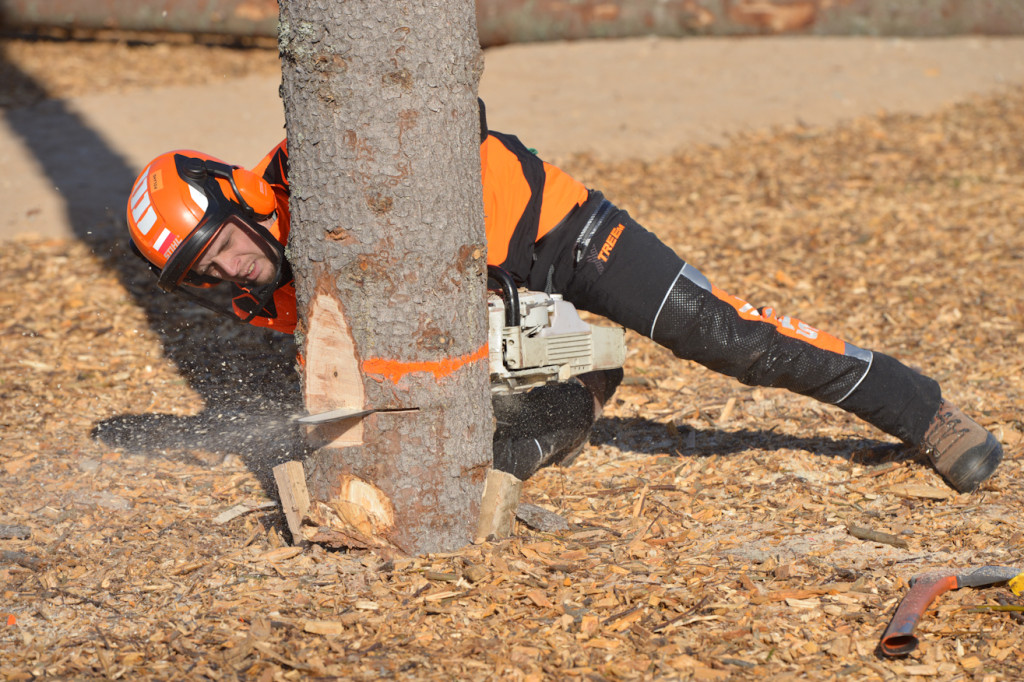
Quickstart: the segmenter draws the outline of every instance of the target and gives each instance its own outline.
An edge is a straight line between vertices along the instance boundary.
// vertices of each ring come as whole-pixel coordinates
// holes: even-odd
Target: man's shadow
[[[276,490],[268,472],[277,462],[304,457],[307,450],[300,433],[286,417],[300,410],[301,398],[294,368],[295,350],[292,338],[219,317],[157,288],[152,273],[130,250],[124,210],[134,179],[140,170],[120,154],[67,102],[50,98],[45,88],[8,59],[0,43],[0,72],[5,92],[17,94],[16,105],[0,109],[4,122],[30,152],[51,184],[60,190],[66,221],[76,239],[87,246],[117,278],[146,317],[148,327],[159,337],[165,356],[172,360],[189,386],[199,394],[206,406],[200,415],[183,418],[168,414],[123,414],[99,421],[90,434],[104,443],[136,454],[208,461],[210,453],[232,452],[243,457],[269,491]],[[30,216],[25,217],[25,230],[31,229]]]

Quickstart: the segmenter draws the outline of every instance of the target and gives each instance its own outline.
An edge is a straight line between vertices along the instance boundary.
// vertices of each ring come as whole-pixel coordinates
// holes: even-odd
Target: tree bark
[[[295,272],[300,316],[297,341],[304,355],[304,398],[311,413],[349,406],[384,410],[371,415],[314,429],[309,435],[318,449],[304,464],[320,539],[334,537],[340,545],[373,547],[410,554],[453,550],[472,541],[484,478],[491,461],[492,426],[486,351],[486,255],[480,182],[479,123],[476,94],[482,64],[472,0],[351,0],[344,2],[289,1],[281,3],[280,42],[290,163],[292,225],[287,254]]]

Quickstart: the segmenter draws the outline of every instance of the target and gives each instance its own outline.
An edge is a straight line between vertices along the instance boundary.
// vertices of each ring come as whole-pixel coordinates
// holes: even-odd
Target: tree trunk
[[[472,541],[484,478],[491,461],[492,427],[486,349],[486,255],[480,183],[479,130],[476,90],[482,65],[472,0],[351,0],[344,2],[289,1],[281,3],[280,41],[290,161],[292,225],[287,252],[296,276],[300,318],[297,341],[304,354],[304,398],[310,413],[351,406],[381,410],[366,417],[318,427],[309,434],[319,450],[304,463],[319,539],[341,545],[373,547],[410,554],[452,550]]]

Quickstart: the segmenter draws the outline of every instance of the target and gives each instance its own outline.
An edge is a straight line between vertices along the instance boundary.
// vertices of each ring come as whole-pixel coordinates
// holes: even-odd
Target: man
[[[1002,458],[1002,448],[995,437],[941,396],[939,384],[887,355],[860,348],[770,308],[759,309],[713,286],[699,270],[684,261],[610,201],[529,152],[517,138],[488,130],[481,105],[481,165],[489,265],[502,266],[522,287],[561,294],[578,308],[600,314],[669,348],[677,357],[693,360],[747,384],[784,388],[842,408],[903,441],[923,449],[938,472],[958,491],[973,491],[994,472]],[[138,176],[126,212],[135,248],[157,271],[160,288],[189,294],[201,301],[222,281],[233,285],[232,313],[243,321],[290,333],[296,322],[294,286],[284,251],[289,229],[287,147],[283,141],[250,172],[197,152],[172,152],[158,157]],[[550,385],[508,402],[496,401],[495,466],[525,478],[541,465],[552,463],[582,444],[602,404],[612,393],[621,375],[596,373],[578,383]],[[552,405],[574,405],[570,411]]]

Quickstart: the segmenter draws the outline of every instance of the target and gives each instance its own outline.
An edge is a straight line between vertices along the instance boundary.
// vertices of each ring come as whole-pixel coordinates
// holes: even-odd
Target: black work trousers
[[[597,313],[667,347],[679,358],[691,360],[750,385],[783,388],[842,408],[907,443],[919,444],[942,399],[939,384],[887,355],[853,345],[769,308],[757,308],[714,287],[706,277],[596,191],[535,245],[534,264],[524,285],[529,289],[561,294],[578,308]]]

